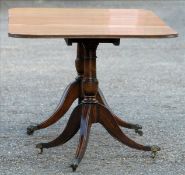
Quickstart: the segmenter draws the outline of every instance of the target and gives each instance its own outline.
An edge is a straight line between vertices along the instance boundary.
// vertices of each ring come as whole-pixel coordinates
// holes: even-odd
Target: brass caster
[[[40,143],[36,145],[36,148],[40,149],[39,155],[40,154],[44,153],[43,152],[43,145],[44,144]]]
[[[75,172],[78,166],[78,164],[79,164],[77,159],[75,159],[71,165],[70,167],[72,168],[73,172]]]
[[[135,124],[133,128],[134,129],[142,129],[142,126],[138,124]]]
[[[142,126],[138,124],[131,124],[131,125],[130,129],[134,129],[137,130],[142,129]]]
[[[135,129],[135,133],[140,134],[138,135],[143,136],[143,131],[140,129]]]
[[[152,147],[151,145],[151,150],[152,154],[151,155],[154,160],[155,156],[156,158],[157,152],[161,150],[160,147],[159,147],[155,145],[153,145]]]
[[[38,129],[37,126],[29,125],[31,126],[27,127],[27,134],[29,135],[33,135],[34,131]]]

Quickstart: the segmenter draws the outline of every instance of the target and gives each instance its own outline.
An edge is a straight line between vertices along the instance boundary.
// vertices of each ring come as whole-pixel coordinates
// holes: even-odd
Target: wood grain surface
[[[75,8],[15,8],[13,9],[9,9],[9,36],[16,37],[51,37],[74,38],[113,38],[136,37],[173,37],[177,36],[177,32],[176,32],[168,26],[157,16],[152,12],[147,10],[139,9],[91,9],[83,8],[85,9]]]

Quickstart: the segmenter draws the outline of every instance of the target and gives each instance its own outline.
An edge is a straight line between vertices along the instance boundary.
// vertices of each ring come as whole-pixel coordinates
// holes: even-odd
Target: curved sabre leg
[[[99,105],[98,107],[100,116],[99,117],[99,121],[110,134],[119,141],[128,146],[129,147],[134,148],[139,150],[150,151],[154,152],[154,149],[156,152],[160,150],[160,148],[159,147],[154,145],[155,146],[145,146],[137,143],[131,139],[126,136],[119,127],[115,119],[113,114],[104,106],[100,104]]]
[[[114,114],[114,117],[119,126],[120,126],[130,129],[134,129],[136,133],[137,133],[142,136],[143,134],[142,129],[141,131],[142,127],[142,126],[138,124],[129,123],[123,120]],[[99,102],[100,103],[107,107],[110,111],[111,110],[107,102],[106,101],[106,100],[101,90],[99,89],[98,88],[97,99]],[[113,113],[112,110],[111,112]]]
[[[74,160],[72,164],[71,165],[71,166],[73,170],[74,171],[75,171],[82,159],[85,153],[88,141],[90,130],[91,124],[90,119],[91,121],[90,117],[91,113],[91,105],[87,104],[81,104],[83,105],[82,110],[81,118],[80,129],[80,137],[78,146],[76,151],[76,155]]]
[[[46,120],[43,122],[35,126],[32,125],[27,128],[27,134],[29,135],[33,134],[34,131],[37,130],[46,128],[55,123],[65,114],[72,104],[80,95],[80,81],[77,80],[68,85],[64,92],[64,93],[61,99],[60,103],[53,114]]]
[[[50,142],[46,143],[40,143],[36,145],[36,148],[40,148],[42,153],[43,148],[47,148],[54,147],[61,145],[65,143],[73,137],[78,131],[80,127],[80,125],[81,109],[82,105],[78,105],[73,111],[64,130],[63,130],[62,134],[60,134],[57,138]]]

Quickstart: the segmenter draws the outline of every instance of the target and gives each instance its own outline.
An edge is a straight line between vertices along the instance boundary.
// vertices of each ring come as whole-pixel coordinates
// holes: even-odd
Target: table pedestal
[[[119,141],[128,146],[135,149],[147,151],[152,151],[153,156],[155,156],[156,152],[161,149],[157,146],[145,146],[137,143],[126,136],[122,131],[119,126],[125,127],[130,129],[134,129],[136,133],[142,135],[141,126],[137,124],[128,123],[124,121],[118,117],[112,112],[107,103],[101,91],[98,87],[98,81],[96,77],[96,50],[99,43],[112,43],[119,46],[119,39],[66,39],[67,44],[70,45],[76,42],[77,44],[77,49],[76,68],[78,75],[75,81],[70,84],[66,89],[64,93],[60,103],[52,116],[45,121],[35,126],[30,126],[27,128],[27,132],[30,136],[36,130],[42,129],[48,127],[56,122],[64,115],[75,100],[78,99],[78,105],[73,111],[65,128],[61,134],[57,138],[50,142],[46,143],[40,143],[35,146],[41,149],[41,153],[44,148],[48,148],[57,146],[61,145],[65,143],[69,140],[80,130],[80,137],[74,161],[71,166],[74,172],[75,171],[83,157],[84,156],[88,141],[91,125],[98,122],[115,138]]]

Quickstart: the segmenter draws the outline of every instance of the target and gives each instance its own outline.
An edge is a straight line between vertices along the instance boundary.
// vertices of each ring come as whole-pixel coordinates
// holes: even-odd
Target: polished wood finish
[[[177,36],[177,32],[176,32],[165,24],[161,19],[152,12],[148,10],[138,9],[100,9],[66,8],[15,8],[9,10],[9,35],[16,37],[51,37],[74,38],[112,38],[135,37],[172,37]]]
[[[64,116],[64,115],[68,110],[72,104],[77,98],[79,102],[80,103],[83,98],[82,87],[80,86],[82,86],[81,82],[83,77],[84,71],[84,65],[83,67],[84,59],[83,60],[84,55],[83,50],[81,44],[78,44],[77,47],[77,57],[75,61],[76,69],[78,76],[77,74],[76,80],[68,85],[64,92],[59,104],[55,110],[55,112],[46,120],[37,125],[30,125],[27,129],[27,134],[32,135],[35,130],[43,129],[48,127],[57,122],[60,118]]]
[[[82,106],[83,105],[80,105],[76,107],[73,111],[69,119],[67,124],[62,133],[63,134],[60,134],[57,138],[52,141],[48,143],[42,143],[42,147],[44,148],[48,148],[61,145],[65,143],[73,137],[78,131],[80,127],[81,114]],[[39,149],[39,144],[37,146]]]
[[[77,76],[75,81],[68,85],[65,91],[60,103],[53,114],[46,120],[34,126],[29,126],[26,132],[30,135],[37,130],[46,128],[55,123],[65,114],[75,100],[78,99],[78,105],[73,111],[66,126],[61,134],[55,139],[47,143],[40,143],[35,146],[41,149],[53,147],[61,145],[65,143],[70,139],[80,130],[80,136],[78,145],[76,152],[74,162],[70,165],[75,172],[85,153],[92,124],[98,122],[116,139],[122,143],[132,148],[145,151],[151,151],[155,157],[156,152],[161,149],[157,146],[146,146],[137,143],[123,133],[119,126],[135,130],[136,133],[142,135],[141,126],[137,124],[128,123],[113,113],[107,103],[98,85],[98,81],[96,75],[96,52],[97,48],[100,43],[111,43],[117,46],[120,44],[120,38],[129,37],[173,37],[178,36],[176,32],[165,24],[162,20],[150,11],[139,9],[79,9],[39,8],[18,8],[9,10],[9,36],[16,37],[63,37],[68,45],[72,45],[73,43],[77,43],[77,56],[75,62],[77,72]]]
[[[82,82],[84,75],[84,51],[81,39],[77,39],[73,40],[74,39],[69,39],[67,40],[71,43],[76,43],[80,41],[77,45],[77,56],[75,62],[75,63],[77,74],[76,80],[69,84],[65,90],[61,99],[60,102],[52,115],[46,120],[36,125],[32,125],[27,128],[27,134],[31,135],[34,131],[46,128],[52,125],[62,118],[67,111],[75,100],[78,99],[78,104],[80,104],[84,98],[84,92]],[[140,133],[143,131],[138,131],[143,128],[140,125],[136,124],[128,123],[124,121],[115,115],[114,115],[117,122],[120,126],[131,129],[135,129],[136,133]],[[96,95],[97,101],[110,109],[101,90],[99,88],[98,91]],[[101,38],[101,43],[109,42],[113,44],[116,43],[114,42],[119,43],[119,39],[106,40],[102,39]]]
[[[99,103],[103,105],[108,109],[109,109],[114,116],[115,119],[118,124],[119,125],[126,128],[131,129],[135,129],[135,132],[139,134],[139,135],[143,135],[143,133],[141,129],[142,129],[142,126],[141,125],[129,123],[123,120],[114,114],[113,113],[110,108],[101,90],[99,89],[96,97]]]
[[[126,122],[117,116],[112,112],[105,99],[102,92],[98,86],[98,81],[96,77],[96,50],[99,43],[104,42],[104,39],[80,39],[74,41],[78,43],[77,46],[77,57],[75,63],[78,76],[74,82],[69,85],[66,92],[62,99],[63,104],[62,102],[59,106],[54,114],[48,119],[44,122],[35,126],[28,127],[28,134],[32,134],[36,130],[45,128],[53,124],[61,118],[69,107],[69,106],[75,99],[79,99],[79,104],[73,111],[65,128],[61,134],[55,139],[47,143],[40,143],[35,146],[41,149],[41,153],[44,148],[48,148],[58,146],[64,144],[76,134],[79,129],[80,133],[79,143],[76,152],[75,158],[71,166],[74,172],[75,171],[82,159],[85,153],[88,142],[91,127],[93,123],[99,123],[116,139],[129,147],[134,148],[139,150],[156,152],[160,150],[160,148],[156,146],[147,146],[139,144],[134,141],[124,134],[120,128],[119,125],[126,128],[133,129],[141,135],[141,131],[142,127],[139,125]],[[68,39],[69,42],[74,42],[73,39]],[[114,43],[114,39],[109,43]],[[74,94],[71,96],[67,95]],[[71,91],[68,89],[72,89]]]

